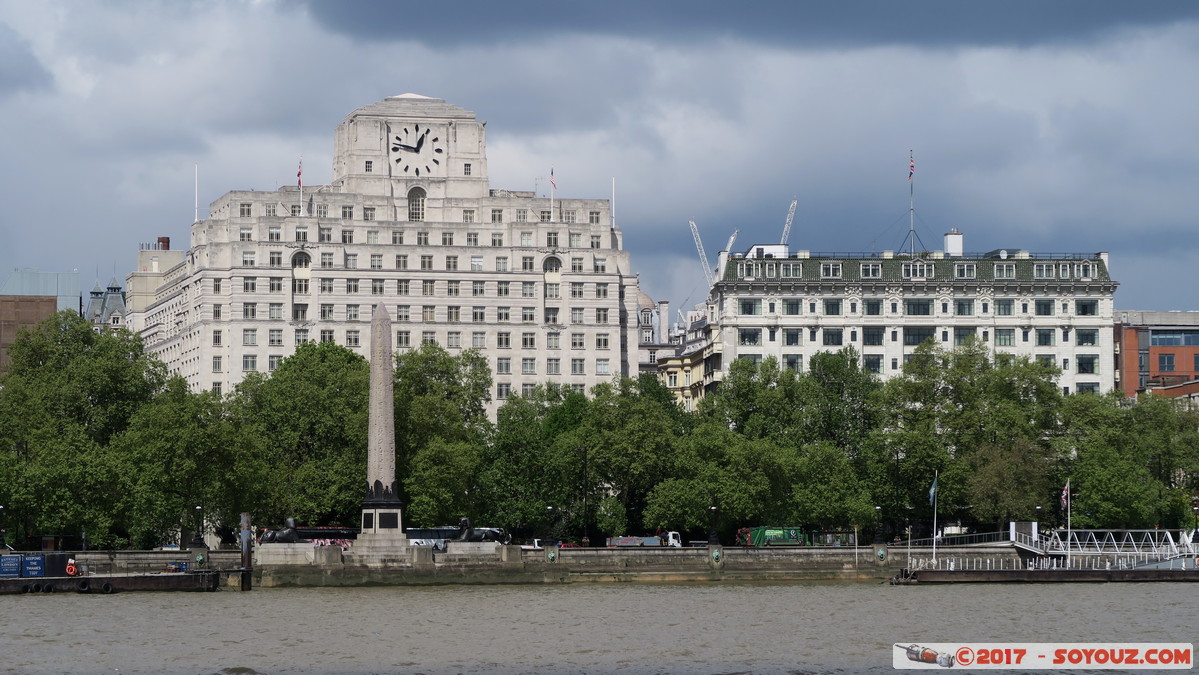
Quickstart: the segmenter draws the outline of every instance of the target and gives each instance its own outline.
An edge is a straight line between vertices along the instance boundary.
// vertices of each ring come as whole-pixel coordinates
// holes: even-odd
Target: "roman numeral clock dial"
[[[430,127],[415,124],[403,127],[401,131],[393,136],[390,149],[397,154],[394,161],[398,169],[405,173],[410,173],[418,177],[432,175],[441,165],[441,161],[444,151],[441,140]]]

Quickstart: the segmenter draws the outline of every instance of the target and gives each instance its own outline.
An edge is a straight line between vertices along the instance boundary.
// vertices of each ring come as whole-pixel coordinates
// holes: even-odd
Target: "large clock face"
[[[430,127],[414,124],[402,127],[399,133],[394,134],[390,144],[391,152],[396,153],[394,161],[398,170],[418,176],[431,175],[441,167],[444,154],[443,142],[438,131]]]

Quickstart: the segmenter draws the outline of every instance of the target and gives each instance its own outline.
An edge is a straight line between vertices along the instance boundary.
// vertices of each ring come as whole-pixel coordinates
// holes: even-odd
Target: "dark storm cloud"
[[[51,86],[53,78],[29,49],[28,44],[6,25],[0,22],[0,100],[20,91],[33,90]]]
[[[1164,25],[1199,16],[1199,3],[1183,0],[1136,2],[1124,0],[1020,0],[998,3],[965,2],[961,0],[822,2],[758,2],[732,3],[725,0],[694,0],[684,3],[630,1],[570,3],[521,0],[497,2],[469,0],[441,6],[423,3],[370,0],[348,4],[311,0],[306,3],[310,14],[329,29],[358,38],[375,41],[413,41],[433,46],[514,43],[570,34],[603,34],[692,43],[719,38],[737,38],[765,44],[818,48],[893,45],[948,47],[967,45],[1027,45],[1063,41],[1084,41],[1121,29]]]

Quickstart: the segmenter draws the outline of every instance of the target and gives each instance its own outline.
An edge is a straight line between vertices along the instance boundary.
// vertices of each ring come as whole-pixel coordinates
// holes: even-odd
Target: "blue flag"
[[[930,504],[935,504],[935,496],[937,488],[937,475],[935,475],[934,480],[931,487],[929,491],[929,498]]]

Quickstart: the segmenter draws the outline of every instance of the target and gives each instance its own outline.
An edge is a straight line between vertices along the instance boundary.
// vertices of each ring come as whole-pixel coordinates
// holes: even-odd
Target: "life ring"
[[[76,584],[76,590],[81,593],[86,593],[90,592],[90,581],[87,579],[79,579]]]
[[[110,582],[104,582],[101,587],[101,592],[105,594],[111,594],[114,590]]]
[[[43,593],[51,593],[55,592],[55,585],[48,583],[43,585],[42,589]]]
[[[76,576],[78,572],[77,566],[73,563],[68,563],[65,569],[67,576]]]

